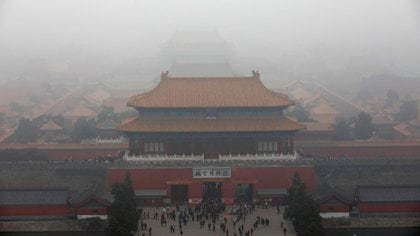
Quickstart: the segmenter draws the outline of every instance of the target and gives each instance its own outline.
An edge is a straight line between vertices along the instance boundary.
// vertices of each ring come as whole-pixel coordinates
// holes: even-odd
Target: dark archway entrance
[[[253,185],[251,184],[237,184],[235,187],[235,192],[236,202],[239,203],[245,203],[243,202],[251,203],[253,199]]]
[[[171,185],[171,202],[174,203],[187,203],[188,201],[188,185]]]
[[[222,193],[221,194],[221,189],[222,183],[220,182],[207,182],[203,183],[203,200],[206,201],[210,201],[217,202],[221,201]]]

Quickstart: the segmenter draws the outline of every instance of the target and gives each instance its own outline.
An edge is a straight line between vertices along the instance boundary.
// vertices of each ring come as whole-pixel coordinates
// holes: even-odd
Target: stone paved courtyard
[[[256,208],[256,211],[251,214],[248,214],[244,223],[244,227],[245,231],[251,228],[255,221],[257,216],[265,217],[270,220],[270,226],[261,226],[261,224],[255,232],[254,230],[253,236],[257,235],[266,236],[284,236],[283,230],[281,228],[281,221],[283,221],[287,231],[286,236],[292,236],[296,235],[290,222],[285,221],[282,216],[284,209],[283,207],[278,215],[275,207],[270,207],[267,209]],[[143,221],[152,227],[152,236],[171,235],[175,236],[180,235],[178,225],[178,221],[174,221],[169,218],[166,226],[160,226],[160,219],[154,220],[152,215],[156,210],[156,208],[146,208],[150,213],[150,218]],[[208,231],[207,223],[210,221],[207,221],[204,228],[200,230],[200,225],[198,221],[189,221],[185,227],[183,227],[183,236],[224,236],[224,235],[217,223],[216,232]],[[229,207],[228,206],[224,216],[228,217],[228,226],[229,236],[233,236],[235,231],[231,219],[235,215],[229,215],[228,212]],[[137,235],[140,236],[144,235],[149,236],[149,231],[140,231],[140,226]],[[170,225],[172,224],[176,225],[176,229],[175,233],[170,233]],[[236,227],[236,235],[239,236],[238,229],[238,224]],[[159,208],[157,211],[160,215],[162,208]],[[242,219],[239,224],[243,223]],[[219,218],[223,219],[223,215]]]

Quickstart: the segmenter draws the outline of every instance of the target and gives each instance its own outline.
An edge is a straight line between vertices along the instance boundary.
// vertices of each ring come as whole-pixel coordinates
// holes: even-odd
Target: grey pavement
[[[254,232],[252,236],[284,236],[283,230],[281,227],[281,221],[287,230],[286,236],[294,236],[296,234],[291,223],[283,219],[284,208],[281,208],[280,214],[277,214],[276,207],[270,207],[267,209],[256,208],[255,212],[246,216],[245,223],[242,219],[239,224],[239,225],[244,224],[244,230],[246,231],[251,228],[255,221],[257,216],[268,218],[270,222],[270,226],[259,226]],[[156,236],[171,235],[176,236],[180,235],[178,225],[178,221],[174,221],[170,219],[167,219],[167,226],[160,226],[160,217],[156,220],[153,219],[152,214],[158,211],[159,217],[162,212],[162,208],[157,209],[152,207],[144,209],[149,211],[150,219],[145,219],[144,221],[147,225],[152,227],[152,236]],[[207,223],[211,221],[206,221],[205,227],[202,230],[198,221],[189,221],[183,228],[183,236],[225,236],[217,223],[215,232],[208,230]],[[222,219],[225,215],[228,220],[228,226],[229,236],[233,236],[235,231],[231,219],[236,215],[229,215],[228,212],[229,206],[224,214],[219,218]],[[140,231],[140,225],[139,227],[138,236],[149,236],[148,230],[144,231]],[[170,225],[174,224],[176,229],[175,233],[170,233]],[[236,227],[236,235],[239,236],[238,230],[238,224]],[[169,209],[173,211],[173,208]]]

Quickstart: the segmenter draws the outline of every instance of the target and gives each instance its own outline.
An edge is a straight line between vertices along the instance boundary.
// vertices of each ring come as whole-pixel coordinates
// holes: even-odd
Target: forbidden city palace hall
[[[313,167],[299,164],[294,147],[294,134],[305,127],[283,115],[283,110],[294,104],[287,96],[267,89],[261,81],[259,71],[252,71],[252,76],[236,77],[171,77],[168,72],[163,72],[159,84],[148,92],[131,97],[127,105],[138,110],[138,116],[120,126],[119,130],[125,133],[129,140],[129,148],[124,157],[131,164],[129,168],[112,168],[108,170],[108,185],[122,181],[127,171],[130,172],[137,199],[143,204],[197,203],[203,200],[215,200],[230,204],[236,201],[256,201],[260,200],[279,201],[286,195],[286,189],[291,185],[293,173],[298,172],[310,191],[314,188],[315,176]]]

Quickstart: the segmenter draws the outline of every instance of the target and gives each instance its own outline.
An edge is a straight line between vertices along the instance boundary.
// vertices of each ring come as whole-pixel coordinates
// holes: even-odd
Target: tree
[[[295,219],[298,214],[299,213],[295,210],[298,210],[298,205],[303,201],[305,194],[305,190],[306,186],[305,185],[301,180],[299,174],[296,172],[293,177],[293,179],[291,187],[287,190],[288,192],[287,199],[286,199],[288,206],[285,211],[285,214],[287,218],[291,219]]]
[[[84,219],[79,221],[82,228],[86,236],[86,232],[95,232],[104,231],[105,227],[105,222],[98,217],[92,217],[94,218],[90,218]]]
[[[388,106],[392,106],[394,104],[399,101],[399,96],[398,92],[392,89],[389,89],[387,93],[386,105]]]
[[[402,121],[400,122],[407,121],[408,121],[416,118],[417,114],[417,102],[415,101],[405,101],[400,107],[400,108],[399,112],[397,116],[397,120]]]
[[[20,143],[27,143],[36,141],[36,140],[38,136],[38,128],[33,122],[26,118],[21,118],[19,121],[18,127],[15,131],[14,133],[16,141]]]
[[[51,119],[58,125],[62,127],[66,126],[65,125],[65,119],[63,115],[59,114],[60,115],[53,116]]]
[[[298,236],[315,236],[323,234],[323,229],[320,215],[319,214],[319,208],[318,204],[314,201],[312,197],[305,192],[305,184],[302,182],[298,173],[294,173],[292,186],[288,190],[288,195],[287,200],[288,206],[285,211],[286,218],[291,219]]]
[[[127,236],[132,234],[130,233],[137,230],[139,215],[136,209],[135,194],[132,185],[131,178],[129,172],[127,172],[123,183],[117,183],[112,186],[111,192],[114,198],[114,201],[111,205],[108,210],[108,216],[109,222],[107,230],[109,235],[114,236]]]
[[[350,140],[351,138],[351,129],[348,121],[343,118],[338,118],[336,121],[335,125],[334,123],[334,129],[332,134],[332,138],[335,140]]]
[[[24,161],[44,161],[48,160],[47,155],[44,151],[37,149],[33,148],[29,148],[27,149],[8,149],[0,150],[0,160],[5,161],[15,162]]]
[[[20,104],[16,102],[11,102],[9,105],[11,110],[14,112],[19,113],[17,114],[21,114],[23,113],[25,109],[24,106],[23,106]]]
[[[366,86],[361,86],[361,87],[357,93],[356,98],[361,101],[365,101],[370,99],[372,97],[372,93],[370,88]]]
[[[104,121],[109,118],[116,120],[117,117],[118,119],[118,115],[114,112],[114,108],[110,106],[102,106],[101,109],[102,110],[98,113],[97,118],[98,122],[100,123]]]
[[[46,81],[44,81],[40,83],[40,85],[44,91],[48,93],[52,93],[53,91],[52,87],[50,83]]]
[[[80,117],[75,123],[71,132],[71,137],[74,142],[79,142],[83,139],[89,138],[93,138],[97,136],[96,123],[93,119],[88,119],[84,117]]]
[[[307,122],[312,121],[309,113],[301,104],[297,104],[291,112],[291,115],[296,118],[299,122]]]
[[[305,195],[303,200],[299,208],[299,213],[293,223],[298,236],[312,236],[323,235],[322,219],[319,214],[319,205],[315,202],[311,196]]]
[[[5,116],[3,112],[0,112],[0,126],[5,120]]]
[[[374,129],[372,124],[372,120],[371,116],[367,113],[363,112],[360,112],[357,119],[355,123],[355,135],[357,139],[367,139],[371,137],[373,133]]]

